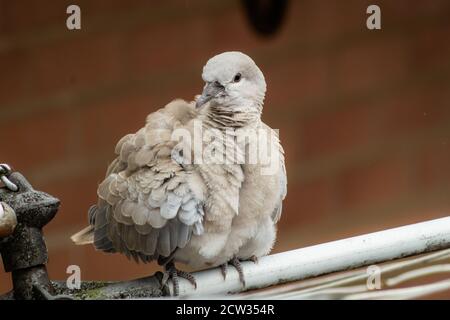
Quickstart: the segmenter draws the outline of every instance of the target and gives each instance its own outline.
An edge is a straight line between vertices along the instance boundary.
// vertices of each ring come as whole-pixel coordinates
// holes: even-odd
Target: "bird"
[[[196,270],[220,267],[225,280],[228,265],[234,266],[238,272],[241,283],[245,287],[245,280],[241,262],[250,260],[257,262],[258,258],[269,254],[275,243],[278,223],[282,212],[282,203],[287,193],[287,178],[283,151],[278,132],[264,123],[261,118],[266,91],[266,82],[262,71],[248,55],[238,51],[228,51],[216,55],[209,59],[203,68],[202,77],[204,84],[203,91],[191,101],[177,99],[147,116],[144,127],[134,133],[128,134],[119,140],[115,148],[116,157],[109,166],[104,179],[97,188],[98,202],[88,210],[88,226],[71,237],[74,243],[80,245],[93,244],[97,250],[109,253],[120,253],[137,262],[148,262],[155,261],[164,268],[163,284],[170,278],[173,282],[175,295],[179,292],[178,277],[185,278],[196,287],[196,280],[192,274],[178,269],[175,264],[182,263]],[[252,150],[258,155],[262,149],[270,151],[269,160],[252,155]]]

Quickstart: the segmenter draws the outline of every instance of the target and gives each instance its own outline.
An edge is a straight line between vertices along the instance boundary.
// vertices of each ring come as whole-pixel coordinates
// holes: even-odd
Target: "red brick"
[[[406,80],[409,73],[407,64],[408,48],[403,42],[402,38],[398,38],[386,41],[387,40],[373,39],[367,37],[363,43],[358,44],[345,47],[341,52],[337,53],[336,60],[336,86],[339,93],[353,95],[368,92],[377,92],[377,89],[382,88],[397,82],[402,82]]]
[[[325,56],[313,56],[307,55],[297,57],[271,64],[265,69],[263,69],[267,84],[267,97],[265,103],[267,112],[272,113],[287,112],[291,112],[288,108],[299,110],[305,109],[305,103],[315,100],[327,98],[327,92],[331,91],[331,83],[330,70],[327,66],[327,61]]]
[[[319,113],[317,115],[302,119],[302,126],[299,131],[299,135],[301,140],[301,156],[305,159],[335,155],[351,151],[367,145],[371,140],[374,134],[372,122],[372,110],[366,106],[362,105],[334,111]]]
[[[128,280],[151,275],[156,271],[161,269],[155,261],[149,264],[135,263],[134,260],[130,260],[121,254],[108,254],[94,250],[91,246],[84,249],[86,253],[87,262],[85,270],[87,270],[85,274],[86,279],[115,280]],[[114,266],[114,268],[108,267],[109,266]]]
[[[269,117],[264,116],[263,121],[272,128],[279,130],[279,135],[283,148],[285,152],[285,160],[287,167],[295,169],[299,164],[302,159],[300,155],[300,143],[301,139],[299,136],[298,124],[294,121],[289,121],[281,118],[277,118],[273,119]]]
[[[44,30],[51,27],[58,28],[66,28],[66,20],[68,16],[66,10],[69,5],[75,4],[81,7],[81,15],[82,27],[86,25],[90,25],[90,22],[106,15],[113,16],[124,16],[131,10],[142,9],[148,2],[144,0],[125,1],[117,0],[99,0],[95,1],[83,0],[79,0],[75,2],[66,0],[48,0],[44,3],[38,0],[30,0],[25,3],[18,1],[1,1],[0,4],[2,21],[4,19],[4,32],[10,35],[16,33],[32,33],[38,30]],[[153,9],[158,7],[158,5],[152,4]]]
[[[70,118],[67,112],[63,110],[59,111],[54,110],[49,112],[43,112],[36,114],[32,114],[22,118],[8,119],[0,122],[0,136],[2,140],[1,146],[2,150],[2,162],[8,163],[17,170],[24,172],[37,168],[42,165],[63,159],[67,156],[70,147],[68,143]]]
[[[391,96],[379,102],[375,108],[382,114],[380,118],[380,137],[382,139],[401,135],[405,136],[410,135],[412,138],[419,133],[425,130],[435,128],[441,126],[447,126],[450,122],[450,112],[448,105],[446,90],[448,83],[442,83],[437,86],[427,86],[409,90],[397,96]]]
[[[420,186],[422,190],[435,190],[433,189],[449,185],[450,177],[450,172],[449,168],[450,160],[450,132],[436,139],[435,141],[431,141],[425,148],[423,148],[418,156],[419,160],[419,168],[418,173]]]
[[[81,118],[82,142],[84,152],[92,153],[105,150],[110,152],[113,157],[116,143],[125,135],[129,133],[134,133],[145,125],[146,116],[160,107],[148,97],[143,97],[128,97],[105,101],[84,107],[81,111]]]
[[[82,89],[91,90],[95,87],[101,87],[124,78],[124,73],[126,62],[122,54],[123,40],[118,34],[105,34],[80,36],[78,34],[63,40],[37,46],[31,49],[17,48],[0,54],[0,66],[3,70],[0,74],[0,84],[2,88],[0,92],[0,98],[3,104],[36,99]]]
[[[158,24],[150,23],[147,25],[139,25],[127,32],[127,43],[126,58],[131,76],[138,78],[158,74],[163,78],[176,75],[179,70],[197,70],[199,78],[201,74],[201,68],[210,56],[204,54],[204,43],[208,43],[208,24],[206,19],[187,19],[178,21],[176,24],[171,21]],[[183,36],[180,36],[180,30],[183,30]]]
[[[398,23],[406,26],[413,23],[415,21],[427,21],[427,18],[439,16],[443,13],[448,12],[449,8],[449,2],[445,0],[428,1],[420,2],[411,5],[411,2],[407,0],[392,1],[384,0],[378,3],[382,11],[382,19],[389,19],[389,24]]]
[[[50,234],[58,231],[62,228],[66,228],[70,226],[88,224],[87,213],[90,206],[97,202],[97,186],[103,179],[106,173],[107,163],[105,163],[105,167],[74,176],[70,176],[47,182],[35,185],[36,188],[57,197],[61,202],[60,208],[56,216],[46,228],[46,232]]]
[[[382,159],[375,159],[363,166],[351,168],[341,174],[338,178],[338,186],[340,202],[343,210],[353,208],[367,207],[395,201],[411,193],[414,188],[411,172],[411,160],[407,155],[403,156],[391,154],[387,157]]]
[[[450,45],[450,41],[446,41],[450,33],[450,26],[447,19],[446,24],[439,24],[431,28],[425,28],[421,29],[416,33],[414,34],[410,51],[410,62],[412,67],[419,72],[439,71],[449,67]]]
[[[184,82],[171,85],[162,85],[157,89],[153,87],[149,93],[133,93],[129,95],[108,97],[104,100],[91,103],[81,108],[81,114],[80,118],[82,135],[81,138],[84,152],[96,152],[99,150],[106,150],[113,154],[116,143],[125,135],[129,133],[134,133],[144,126],[147,115],[161,108],[174,99],[181,98],[189,101],[193,99],[195,95],[201,93],[202,87],[201,79],[188,78]]]
[[[192,75],[176,85],[170,85],[164,89],[162,96],[162,106],[166,105],[169,102],[177,97],[183,99],[187,101],[191,101],[195,100],[195,96],[201,94],[203,89],[204,83],[200,76],[201,75],[194,74]]]
[[[161,270],[157,263],[153,262],[149,264],[137,263],[132,260],[127,259],[123,254],[109,254],[95,250],[92,245],[80,246],[76,246],[72,244],[68,246],[66,250],[56,250],[50,251],[48,269],[51,279],[64,280],[69,276],[66,272],[68,265],[76,265],[80,267],[82,281],[91,281],[89,280],[106,281],[129,280],[141,277],[149,276],[158,270]]]
[[[35,0],[25,2],[18,1],[1,1],[1,17],[4,22],[4,26],[3,31],[8,34],[19,32],[32,32],[37,29],[42,29],[52,23],[60,21],[62,26],[65,26],[66,9],[70,2],[68,1],[51,1],[52,3],[45,4],[41,1]]]
[[[2,266],[2,268],[0,268],[0,295],[9,291],[12,290],[12,283],[10,273],[5,273]]]
[[[7,14],[5,9],[6,5],[7,5],[5,1],[0,1],[0,35],[4,34],[6,31],[7,26],[6,21],[7,18],[6,17]]]
[[[314,47],[327,46],[338,43],[344,37],[351,33],[360,32],[363,25],[365,28],[365,8],[361,1],[352,1],[350,5],[342,5],[336,1],[304,1],[300,2],[295,1],[291,2],[292,10],[290,13],[291,23],[289,26],[293,32],[292,36],[296,36],[302,43],[313,45]]]
[[[307,182],[295,181],[288,181],[288,195],[283,204],[283,210],[282,217],[280,221],[280,226],[283,230],[290,231],[297,226],[319,223],[329,215],[332,213],[335,208],[336,193],[334,187],[332,178],[327,178],[325,179],[315,180]]]
[[[101,87],[109,83],[117,81],[124,76],[124,67],[126,62],[123,58],[122,52],[123,44],[121,36],[117,34],[100,34],[95,36],[73,36],[62,42],[55,42],[48,45],[37,47],[33,50],[33,65],[31,70],[32,80],[34,84],[33,91],[37,97],[52,95],[70,90],[82,89],[92,90],[93,87]]]
[[[147,10],[157,10],[168,4],[164,3],[154,2],[151,3],[145,0],[121,1],[123,0],[98,0],[96,1],[82,0],[77,2],[81,9],[86,21],[101,21],[106,17],[110,19],[118,19],[127,17],[130,14]]]
[[[1,102],[0,109],[1,110],[5,104],[20,99],[29,95],[33,84],[32,77],[29,72],[33,58],[27,50],[15,49],[10,51],[2,52],[0,51],[0,101]]]
[[[236,50],[246,52],[250,52],[256,47],[265,45],[264,38],[258,37],[251,27],[248,23],[243,11],[238,5],[237,7],[222,13],[218,14],[208,21],[209,22],[208,26],[209,36],[207,40],[208,42],[208,51],[215,54],[225,51],[229,51]]]
[[[69,275],[66,272],[68,266],[73,264],[78,265],[80,264],[79,260],[80,256],[73,253],[74,250],[68,245],[64,250],[58,249],[54,249],[51,247],[49,247],[49,258],[47,266],[47,270],[49,274],[49,278],[53,280],[62,280],[62,281],[66,280]],[[78,259],[71,259],[72,255],[78,258]],[[69,239],[70,235],[68,235],[68,239],[67,244],[70,240]],[[71,245],[74,247],[76,245]],[[83,277],[83,274],[80,275]]]

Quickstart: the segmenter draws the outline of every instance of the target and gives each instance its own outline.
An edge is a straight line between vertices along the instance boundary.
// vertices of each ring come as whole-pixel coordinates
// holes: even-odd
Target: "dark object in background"
[[[7,177],[14,185],[18,187],[18,191],[12,191],[6,187],[0,188],[0,200],[6,203],[15,211],[17,218],[17,225],[11,235],[0,239],[0,249],[5,271],[12,273],[14,292],[14,299],[48,299],[53,292],[53,288],[49,280],[45,264],[48,260],[47,250],[43,236],[42,229],[55,215],[59,207],[60,201],[52,196],[42,192],[34,190],[27,180],[19,172],[14,172]]]
[[[275,34],[280,28],[286,13],[288,4],[288,0],[242,0],[243,5],[247,16],[251,24],[258,34],[265,36],[270,36]]]

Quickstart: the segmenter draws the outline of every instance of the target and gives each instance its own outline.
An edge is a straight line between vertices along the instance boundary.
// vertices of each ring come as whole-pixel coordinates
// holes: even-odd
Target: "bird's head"
[[[205,83],[202,95],[196,99],[196,104],[197,108],[202,106],[208,102],[229,108],[232,110],[244,106],[250,108],[261,109],[266,91],[266,83],[262,72],[250,57],[240,52],[233,51],[219,54],[211,58],[206,64],[203,69],[202,77]]]

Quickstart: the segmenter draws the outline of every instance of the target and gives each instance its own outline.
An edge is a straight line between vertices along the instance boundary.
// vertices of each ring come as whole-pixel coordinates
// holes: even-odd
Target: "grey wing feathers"
[[[97,249],[109,252],[121,252],[134,259],[146,262],[163,257],[168,257],[178,248],[185,247],[193,233],[199,234],[203,232],[203,202],[198,193],[194,194],[189,183],[189,177],[195,173],[187,171],[184,167],[172,160],[171,152],[174,142],[170,140],[173,129],[191,117],[192,106],[183,101],[174,101],[163,109],[152,114],[147,119],[147,125],[136,133],[127,135],[120,140],[116,147],[117,157],[108,169],[106,178],[98,187],[98,204],[89,210],[89,220],[94,229],[94,244]]]
[[[272,216],[272,220],[276,223],[278,222],[281,217],[282,211],[282,203],[287,194],[287,178],[285,165],[284,158],[284,153],[283,149],[280,143],[279,147],[281,159],[280,164],[281,162],[280,179],[280,198],[278,206],[274,209]]]

